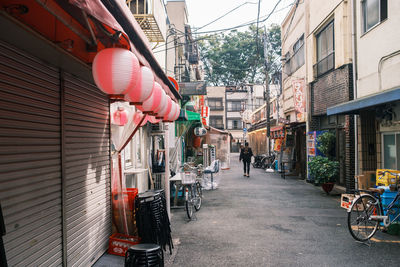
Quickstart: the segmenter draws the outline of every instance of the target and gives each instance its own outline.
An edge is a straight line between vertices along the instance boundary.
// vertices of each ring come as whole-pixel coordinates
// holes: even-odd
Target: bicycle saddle
[[[383,194],[385,191],[385,189],[383,188],[369,188],[368,191],[380,194]]]

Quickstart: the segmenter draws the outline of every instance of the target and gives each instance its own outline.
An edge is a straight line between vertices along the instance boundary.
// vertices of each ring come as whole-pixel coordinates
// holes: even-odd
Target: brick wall
[[[352,65],[343,65],[343,66],[328,73],[320,77],[314,81],[310,84],[311,92],[311,112],[313,116],[326,114],[327,108],[342,103],[346,102],[353,99],[352,72]]]

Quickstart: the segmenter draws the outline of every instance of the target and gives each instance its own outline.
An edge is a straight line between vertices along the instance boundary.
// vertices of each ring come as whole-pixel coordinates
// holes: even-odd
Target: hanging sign
[[[305,121],[306,103],[306,101],[304,89],[304,79],[298,79],[300,80],[296,80],[292,81],[293,92],[294,98],[294,105],[296,113],[296,119],[299,123]]]
[[[196,127],[194,130],[194,134],[197,136],[204,136],[206,133],[207,132],[205,128],[203,127]]]
[[[207,106],[202,106],[201,109],[201,120],[203,125],[205,126],[209,126],[209,107]]]

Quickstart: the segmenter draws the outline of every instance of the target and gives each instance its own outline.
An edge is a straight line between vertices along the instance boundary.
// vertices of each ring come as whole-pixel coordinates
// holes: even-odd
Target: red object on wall
[[[195,148],[199,148],[201,145],[201,137],[195,136],[197,137],[194,137],[193,141],[193,145]]]

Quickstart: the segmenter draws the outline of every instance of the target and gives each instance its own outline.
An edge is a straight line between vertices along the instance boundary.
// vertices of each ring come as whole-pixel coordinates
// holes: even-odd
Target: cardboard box
[[[376,175],[375,171],[364,171],[362,175],[355,176],[356,181],[358,190],[359,189],[366,189],[374,187],[376,183]]]
[[[347,209],[349,209],[351,205],[353,200],[354,200],[355,196],[354,194],[342,194],[341,197],[341,207]]]

